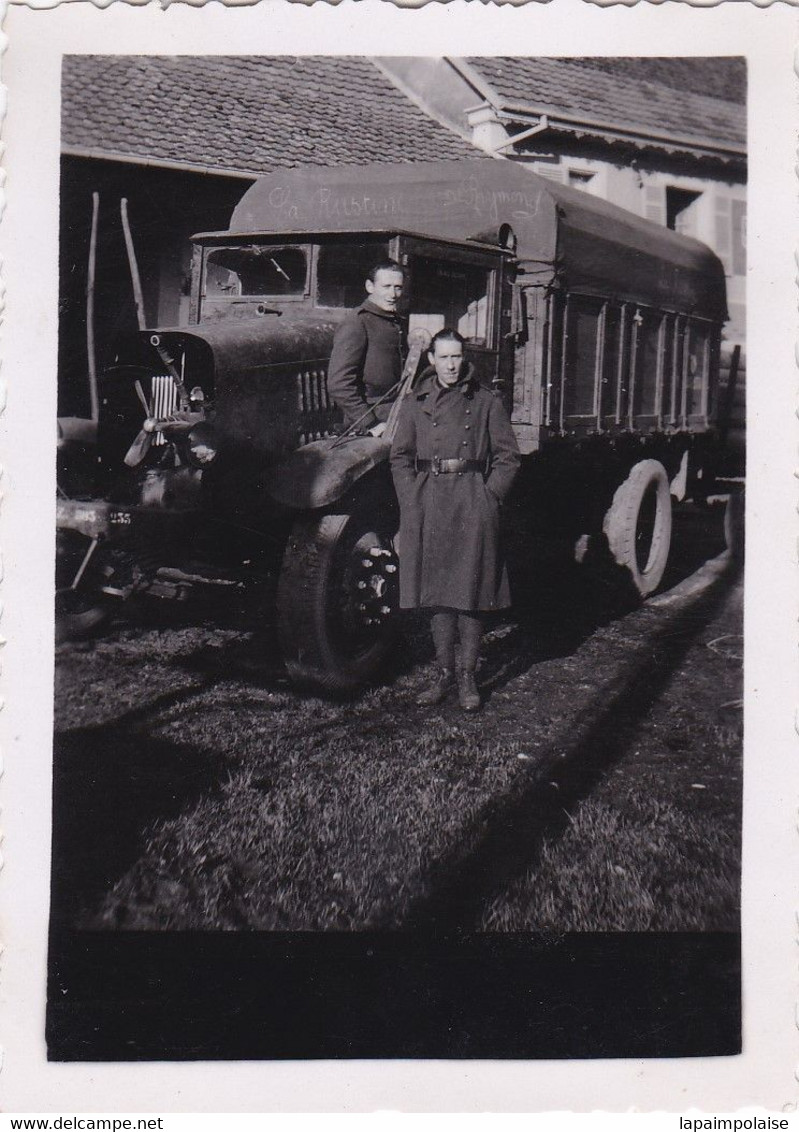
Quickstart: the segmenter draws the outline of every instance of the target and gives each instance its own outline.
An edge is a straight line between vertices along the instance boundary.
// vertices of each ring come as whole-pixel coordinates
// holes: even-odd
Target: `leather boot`
[[[460,707],[467,712],[477,712],[481,706],[481,699],[476,683],[474,670],[458,669],[457,677],[458,687],[458,696]]]
[[[455,678],[453,668],[442,668],[438,669],[438,677],[416,698],[416,705],[422,707],[430,707],[440,705],[454,688]]]

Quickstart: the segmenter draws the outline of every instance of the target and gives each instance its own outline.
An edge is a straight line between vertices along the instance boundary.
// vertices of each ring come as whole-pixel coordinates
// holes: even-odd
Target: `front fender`
[[[266,485],[267,494],[277,503],[296,510],[315,509],[328,506],[344,495],[367,472],[388,461],[391,444],[383,439],[369,436],[359,436],[338,441],[328,439],[312,442],[299,448],[284,460],[270,469]]]

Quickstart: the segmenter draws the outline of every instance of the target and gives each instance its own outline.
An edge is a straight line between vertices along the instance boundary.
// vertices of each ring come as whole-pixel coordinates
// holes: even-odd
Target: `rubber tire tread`
[[[725,508],[724,527],[725,544],[732,558],[743,561],[745,550],[745,492],[730,495]]]
[[[111,611],[105,603],[99,602],[95,605],[78,613],[56,612],[55,623],[55,643],[60,644],[75,640],[86,639],[97,633],[110,617]]]
[[[633,466],[627,478],[617,489],[603,523],[603,530],[607,538],[610,551],[617,563],[628,570],[633,584],[641,597],[646,597],[655,591],[663,578],[669,555],[672,525],[672,510],[669,480],[664,466],[658,460],[646,459]],[[647,570],[641,571],[638,565],[636,551],[636,533],[640,508],[647,492],[654,483],[657,487],[657,500],[650,556]]]
[[[337,547],[350,521],[357,516],[348,514],[304,515],[294,523],[285,551],[277,588],[277,628],[282,655],[289,675],[293,682],[303,685],[313,685],[332,693],[347,693],[361,688],[376,675],[391,646],[393,637],[390,632],[365,655],[355,660],[339,656],[330,640],[327,623],[327,589]]]

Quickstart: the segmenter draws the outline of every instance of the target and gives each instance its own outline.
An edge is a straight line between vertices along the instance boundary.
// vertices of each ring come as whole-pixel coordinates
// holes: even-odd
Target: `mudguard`
[[[365,473],[388,461],[391,444],[384,439],[367,436],[357,436],[343,440],[333,441],[326,439],[304,445],[271,469],[266,484],[267,494],[277,503],[296,510],[316,509],[328,506],[344,495]]]
[[[90,419],[69,417],[58,417],[57,422],[57,433],[59,446],[72,443],[90,446],[96,445],[98,433],[98,421]]]

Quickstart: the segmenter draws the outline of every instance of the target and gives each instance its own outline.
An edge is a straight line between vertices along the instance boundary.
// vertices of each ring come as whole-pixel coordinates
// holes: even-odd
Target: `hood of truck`
[[[221,449],[234,454],[237,465],[252,460],[252,478],[271,462],[282,457],[302,443],[325,436],[340,416],[331,404],[326,385],[327,365],[338,320],[334,315],[317,319],[269,313],[249,319],[237,318],[157,331],[163,345],[174,355],[185,344],[187,358],[198,359],[203,350],[211,354],[197,366],[201,371],[213,366],[214,427],[219,431]],[[190,388],[201,375],[188,363],[184,379]]]
[[[217,390],[232,380],[236,382],[243,376],[299,362],[327,361],[332,347],[332,339],[339,320],[332,316],[318,318],[292,318],[290,314],[267,313],[249,318],[234,318],[186,326],[160,329],[156,331],[166,346],[179,341],[202,342],[211,354]],[[148,338],[155,331],[145,331],[141,336]]]

